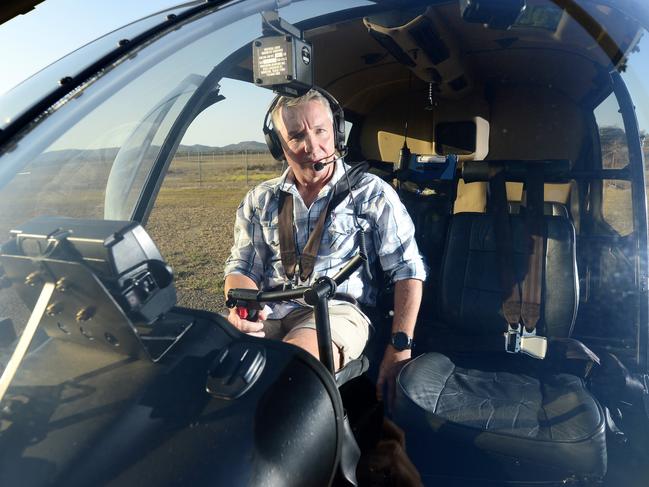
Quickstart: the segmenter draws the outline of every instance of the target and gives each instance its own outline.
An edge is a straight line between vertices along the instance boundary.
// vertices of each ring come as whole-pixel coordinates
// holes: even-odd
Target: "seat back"
[[[440,275],[440,316],[443,322],[463,334],[495,334],[504,332],[505,322],[501,312],[503,296],[498,265],[493,215],[481,213],[459,213],[452,217],[447,237],[447,242]],[[543,248],[541,317],[536,331],[543,336],[570,337],[576,316],[578,301],[578,280],[575,247],[575,230],[570,220],[563,216],[544,215],[543,222],[545,231]],[[521,284],[526,273],[531,244],[527,241],[524,215],[510,215],[514,252],[512,270]]]

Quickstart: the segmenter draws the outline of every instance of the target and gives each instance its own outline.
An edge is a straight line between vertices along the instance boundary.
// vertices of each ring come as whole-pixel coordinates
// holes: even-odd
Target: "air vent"
[[[450,55],[449,49],[444,42],[433,29],[430,21],[426,18],[410,29],[408,31],[417,44],[431,61],[434,64],[438,64],[448,59]]]
[[[455,91],[460,91],[467,87],[469,85],[466,79],[463,75],[454,79],[448,83],[451,88]]]
[[[414,67],[416,64],[410,57],[390,36],[377,32],[374,30],[370,30],[370,35],[380,44],[399,62],[409,67]]]

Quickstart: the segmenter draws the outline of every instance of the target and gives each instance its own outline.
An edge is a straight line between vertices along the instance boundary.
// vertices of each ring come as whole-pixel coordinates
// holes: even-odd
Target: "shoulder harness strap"
[[[280,190],[278,212],[280,255],[286,276],[289,280],[293,280],[298,263],[295,236],[294,208],[292,194]],[[300,256],[299,263],[300,279],[305,282],[312,274],[320,245],[326,220],[330,214],[350,193],[350,188],[347,183],[347,178],[342,178],[335,186],[334,192],[327,206],[321,214]],[[355,188],[369,167],[367,161],[353,165],[348,171],[348,176],[351,189]]]

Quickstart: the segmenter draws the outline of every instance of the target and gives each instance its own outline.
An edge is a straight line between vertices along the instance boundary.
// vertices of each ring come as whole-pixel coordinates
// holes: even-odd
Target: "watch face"
[[[398,332],[392,335],[392,345],[398,350],[405,350],[411,348],[411,338],[404,332]]]

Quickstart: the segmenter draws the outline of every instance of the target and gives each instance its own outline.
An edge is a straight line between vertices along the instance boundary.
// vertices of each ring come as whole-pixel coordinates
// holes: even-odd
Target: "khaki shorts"
[[[354,305],[347,303],[342,303],[329,306],[329,314],[332,339],[343,359],[343,365],[360,356],[367,342],[369,335],[369,322],[366,316]],[[316,329],[314,314],[312,308],[305,307],[295,309],[282,319],[278,320],[265,320],[264,329],[267,338],[276,339],[290,338],[295,331],[304,328]]]

